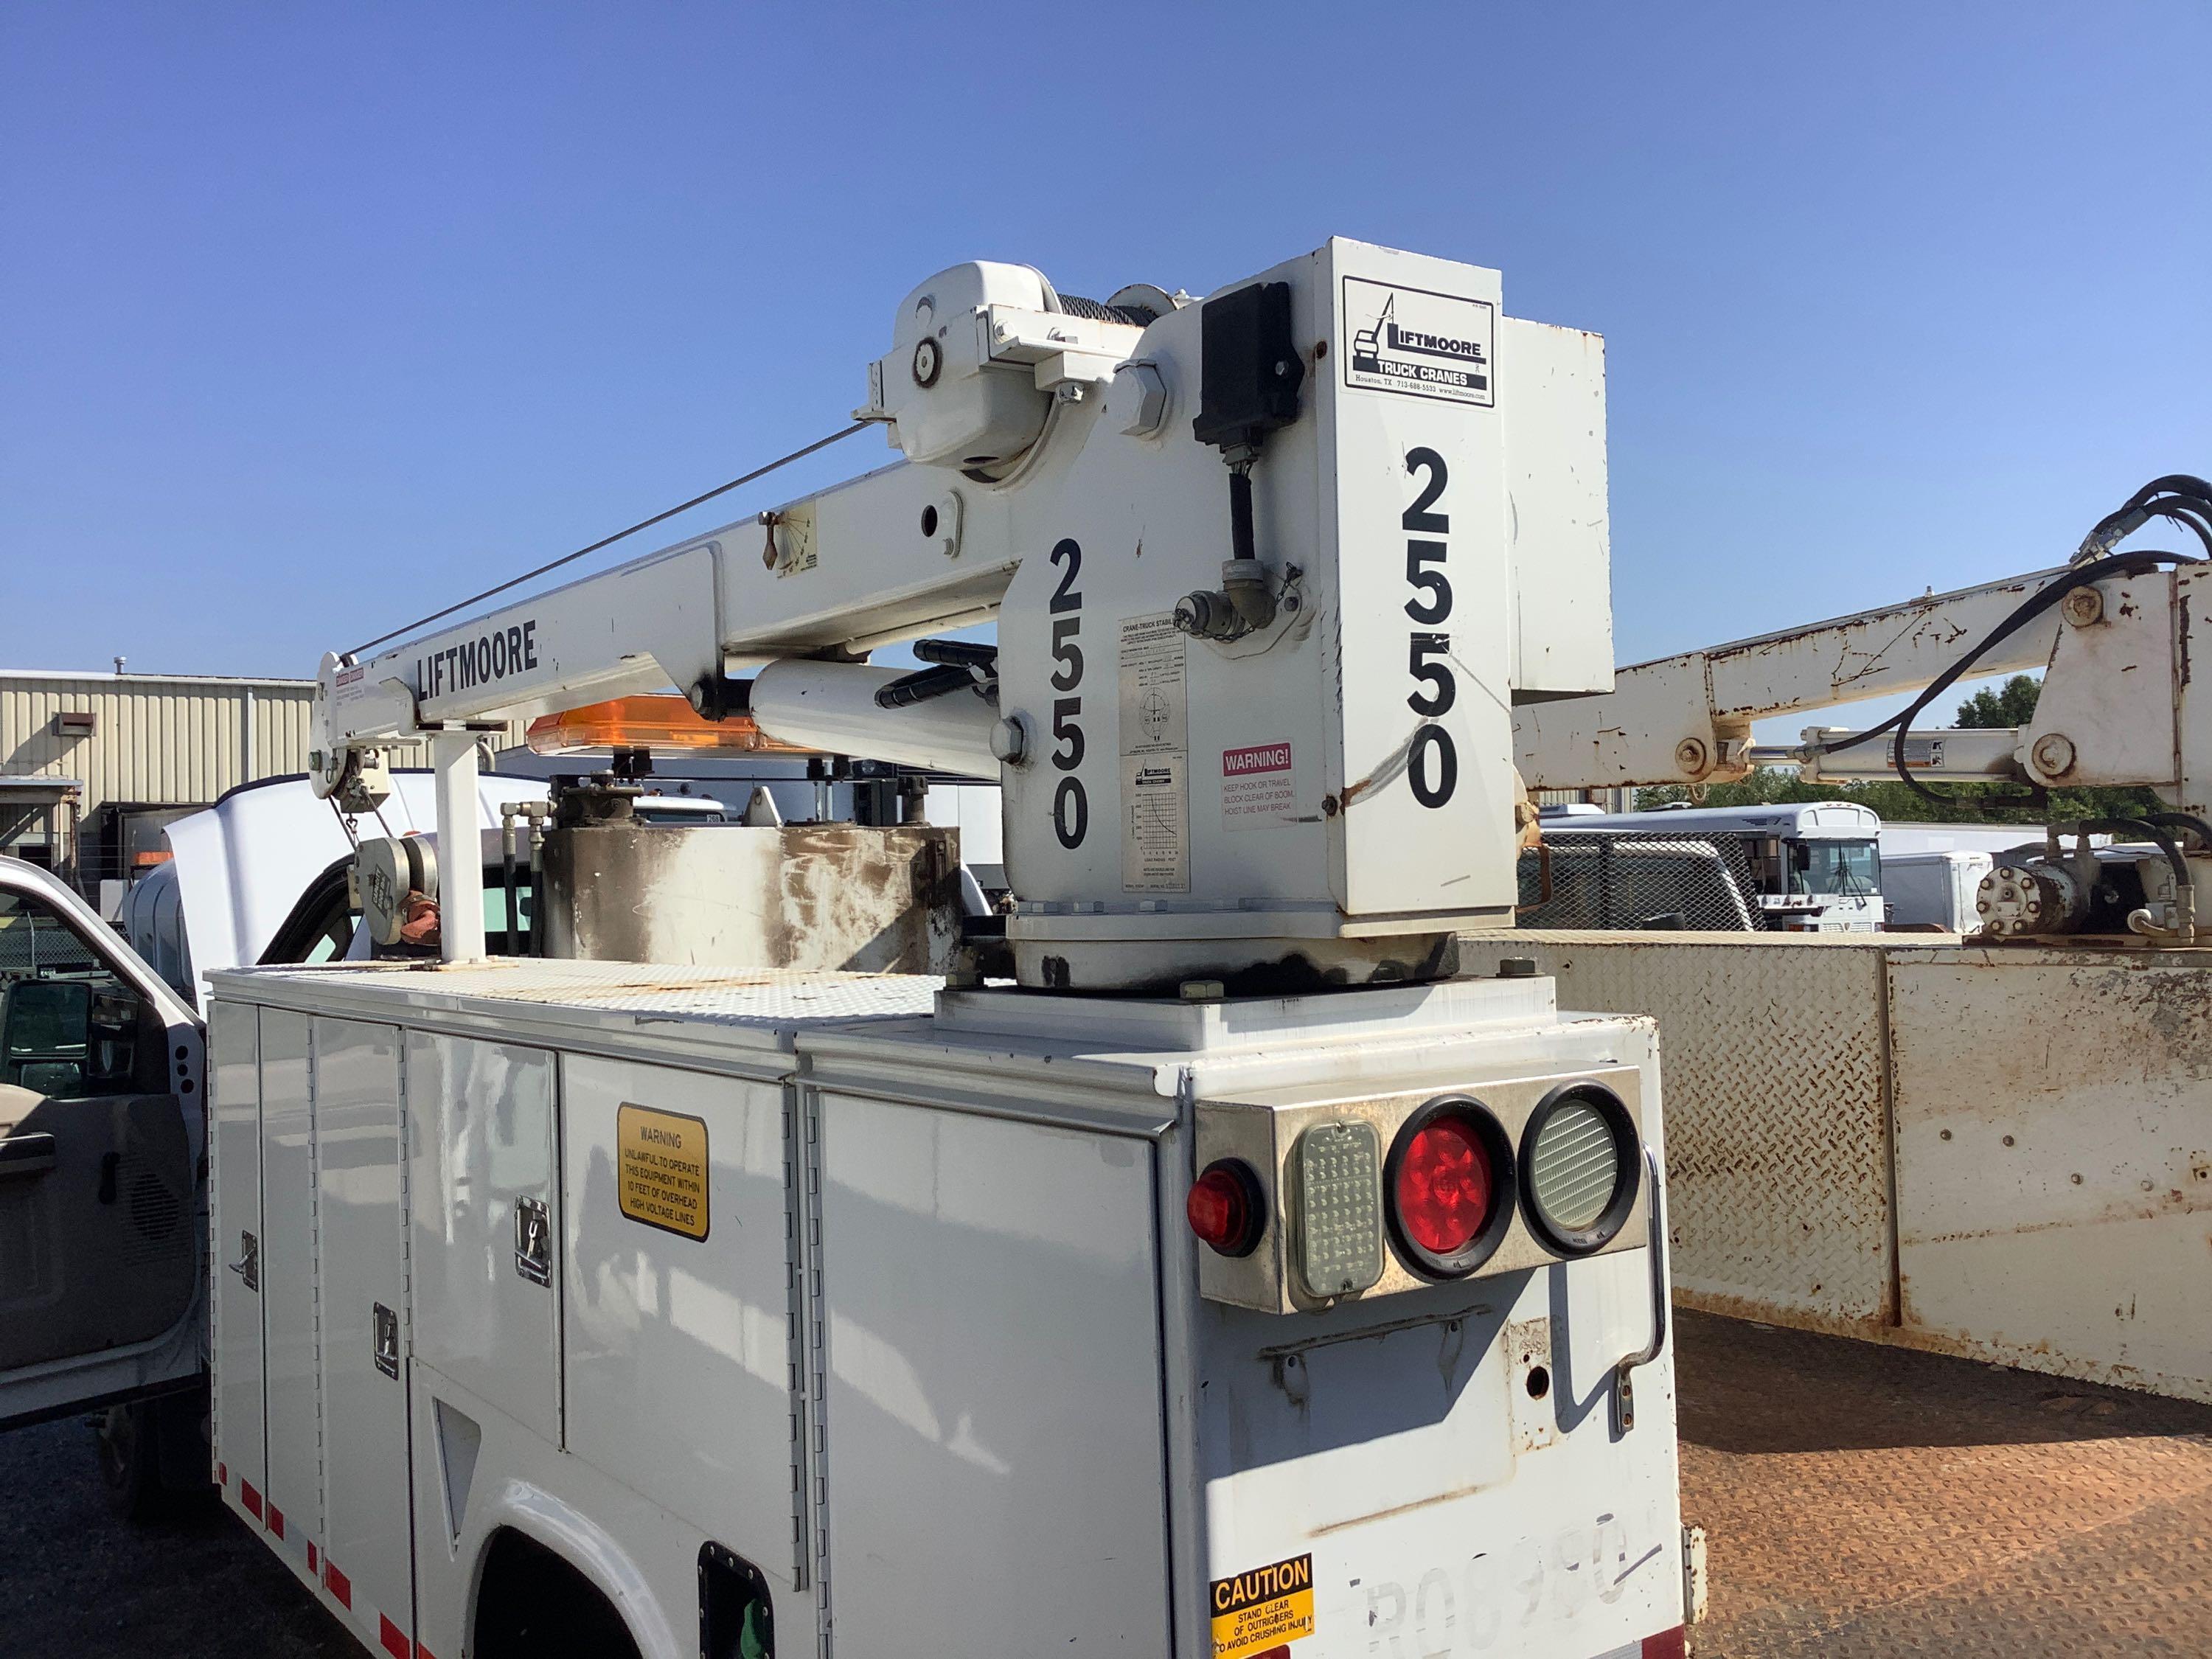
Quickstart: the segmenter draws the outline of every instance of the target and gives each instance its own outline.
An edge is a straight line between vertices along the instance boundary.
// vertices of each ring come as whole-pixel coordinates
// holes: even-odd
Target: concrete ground
[[[2212,1410],[1959,1360],[1684,1313],[1677,1325],[1685,1516],[1710,1532],[1711,1614],[1693,1637],[1697,1659],[1889,1659],[1905,1654],[1966,1659],[2212,1656]],[[210,1501],[150,1528],[112,1522],[101,1504],[88,1430],[74,1419],[0,1437],[0,1656],[196,1659],[358,1659],[362,1651],[229,1514]]]

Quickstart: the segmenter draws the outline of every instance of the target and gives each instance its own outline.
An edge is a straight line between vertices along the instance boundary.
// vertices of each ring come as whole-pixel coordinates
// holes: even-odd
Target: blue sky
[[[282,674],[702,489],[841,423],[908,288],[943,264],[976,256],[1036,263],[1069,291],[1102,295],[1132,279],[1204,292],[1340,233],[1501,268],[1510,311],[1608,336],[1616,638],[1627,661],[2063,560],[2089,522],[2155,472],[2212,470],[2212,118],[2181,66],[2212,59],[2212,8],[2191,5],[1200,7],[1065,11],[743,5],[133,6],[14,3],[0,16],[0,664]],[[672,528],[699,529],[884,459],[873,434]]]

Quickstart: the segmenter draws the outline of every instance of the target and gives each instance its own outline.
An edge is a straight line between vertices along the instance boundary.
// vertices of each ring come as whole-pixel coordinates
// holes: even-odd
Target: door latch
[[[377,1369],[386,1376],[397,1379],[399,1374],[399,1321],[395,1310],[380,1303],[373,1304],[373,1336],[374,1364]]]
[[[541,1286],[550,1286],[551,1279],[551,1249],[547,1205],[541,1200],[523,1198],[516,1204],[514,1257],[516,1273],[526,1280]]]
[[[1616,1439],[1628,1433],[1635,1425],[1635,1403],[1632,1374],[1635,1370],[1656,1359],[1665,1343],[1668,1331],[1670,1297],[1665,1208],[1661,1169],[1656,1152],[1647,1146],[1644,1156],[1649,1194],[1649,1270],[1652,1334],[1645,1346],[1620,1358],[1614,1366],[1612,1402],[1612,1430]]]
[[[259,1286],[258,1244],[256,1234],[241,1231],[240,1235],[240,1255],[238,1260],[228,1265],[228,1270],[240,1275],[246,1290],[258,1292]]]

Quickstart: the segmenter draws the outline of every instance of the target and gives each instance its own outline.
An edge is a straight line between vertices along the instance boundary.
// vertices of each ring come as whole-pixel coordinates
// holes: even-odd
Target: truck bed
[[[1709,1533],[1710,1608],[1692,1642],[1698,1659],[1842,1659],[1926,1653],[1959,1659],[2206,1654],[2212,1645],[2212,1407],[1991,1365],[1684,1311],[1677,1332],[1684,1519]]]

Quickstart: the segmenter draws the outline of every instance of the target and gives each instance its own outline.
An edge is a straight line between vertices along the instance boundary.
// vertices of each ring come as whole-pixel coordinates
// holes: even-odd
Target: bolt
[[[1940,1131],[1940,1139],[1944,1141],[1950,1141],[1953,1138],[1953,1132],[1948,1129]]]
[[[2008,1134],[2002,1138],[2003,1146],[2009,1148],[2015,1145],[2015,1138]]]
[[[2104,603],[2101,594],[2094,586],[2084,586],[2071,591],[2061,603],[2061,611],[2066,620],[2075,626],[2086,626],[2099,622],[2104,617]]]
[[[1018,766],[1025,763],[1029,744],[1027,726],[1018,716],[1009,716],[1000,720],[993,727],[990,736],[991,748],[995,758],[1008,765]]]
[[[2078,1173],[2075,1173],[2070,1176],[2071,1183],[2078,1186],[2083,1183],[2083,1176]]]
[[[2075,759],[2075,749],[2069,738],[2061,733],[2050,732],[2039,738],[2033,747],[2031,757],[2037,770],[2046,776],[2056,778],[2064,776],[2073,769]]]
[[[1679,769],[1694,775],[1701,775],[1710,768],[1709,749],[1703,739],[1692,737],[1680,741],[1674,752],[1674,757]]]

